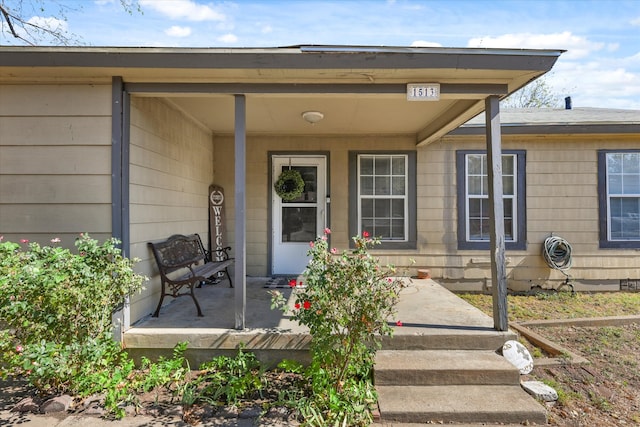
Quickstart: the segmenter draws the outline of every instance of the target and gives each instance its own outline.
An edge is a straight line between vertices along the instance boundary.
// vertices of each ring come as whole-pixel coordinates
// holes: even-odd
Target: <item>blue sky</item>
[[[273,47],[306,44],[395,46],[418,46],[567,49],[546,79],[552,91],[560,97],[572,96],[574,107],[595,107],[640,109],[640,0],[618,1],[555,0],[494,1],[436,0],[323,1],[281,0],[277,1],[239,0],[210,1],[204,0],[138,0],[141,11],[126,12],[118,0],[43,0],[44,10],[33,8],[30,19],[39,20],[58,16],[58,3],[66,7],[64,28],[80,37],[83,44],[98,46],[234,47]],[[20,44],[5,35],[0,35],[0,44]],[[3,0],[6,5],[16,4],[21,0]]]

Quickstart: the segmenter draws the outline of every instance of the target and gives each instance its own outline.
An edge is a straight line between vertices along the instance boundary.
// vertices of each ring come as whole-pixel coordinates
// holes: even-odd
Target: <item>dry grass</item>
[[[509,320],[516,322],[532,320],[559,319],[567,319],[589,317],[599,317],[633,315],[640,315],[640,293],[636,292],[576,293],[561,292],[559,293],[547,293],[530,296],[508,296],[507,300]],[[459,296],[488,314],[492,316],[492,296],[481,294],[460,294]]]

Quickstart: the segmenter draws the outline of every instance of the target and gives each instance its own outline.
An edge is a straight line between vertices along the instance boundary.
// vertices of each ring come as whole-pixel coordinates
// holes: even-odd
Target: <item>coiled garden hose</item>
[[[551,235],[545,239],[543,247],[543,255],[549,267],[560,271],[568,277],[570,276],[564,272],[571,267],[572,263],[571,253],[572,251],[571,244],[561,237]]]

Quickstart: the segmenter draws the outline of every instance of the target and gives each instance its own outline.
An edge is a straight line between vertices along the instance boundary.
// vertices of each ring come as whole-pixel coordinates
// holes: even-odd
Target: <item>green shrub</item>
[[[0,241],[0,360],[0,373],[24,376],[42,391],[77,391],[83,374],[108,369],[121,360],[120,348],[112,339],[112,313],[123,303],[125,296],[141,290],[146,278],[134,272],[133,267],[137,261],[122,256],[117,239],[109,239],[101,245],[85,233],[75,241],[77,253],[58,246],[60,239],[53,239],[50,247],[24,241],[20,244]]]

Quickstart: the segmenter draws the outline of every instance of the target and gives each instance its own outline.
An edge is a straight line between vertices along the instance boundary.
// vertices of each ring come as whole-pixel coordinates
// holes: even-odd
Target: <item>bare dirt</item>
[[[640,425],[640,323],[633,323],[621,326],[567,326],[531,328],[536,332],[568,349],[585,357],[591,363],[585,364],[573,364],[567,363],[556,366],[537,366],[530,375],[530,379],[540,380],[552,386],[560,395],[559,401],[549,407],[549,425],[579,427],[594,426],[633,426]]]

